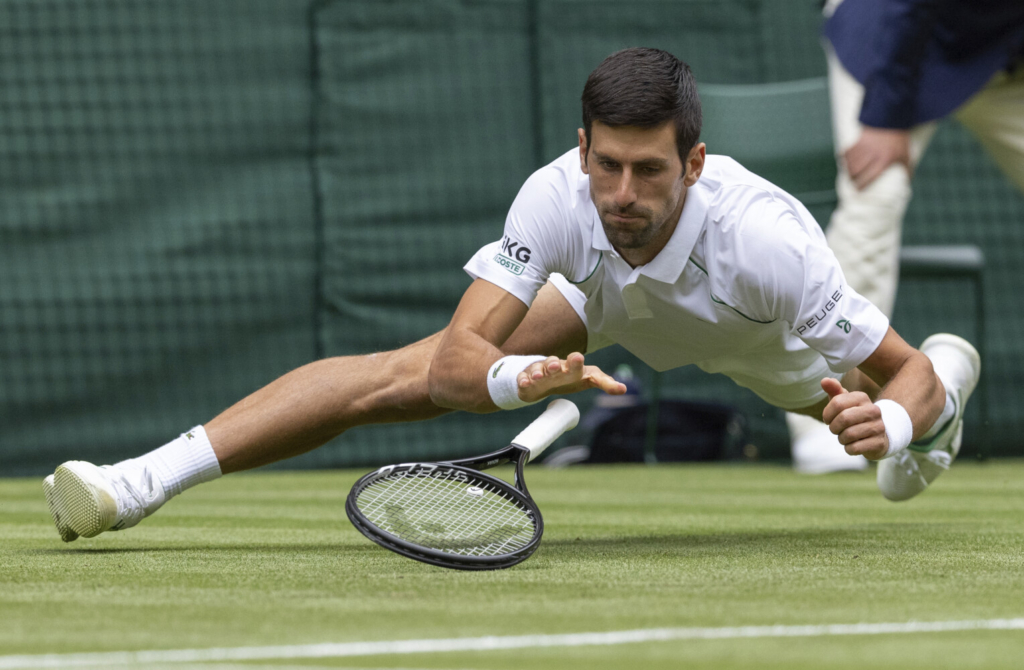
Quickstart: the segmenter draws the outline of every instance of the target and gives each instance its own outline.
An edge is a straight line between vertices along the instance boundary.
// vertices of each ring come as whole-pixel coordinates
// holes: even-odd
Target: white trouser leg
[[[956,118],[973,133],[1011,181],[1024,191],[1024,64],[1012,75],[1004,72],[997,74],[987,86],[974,96],[956,112]]]
[[[911,196],[910,178],[903,165],[893,165],[862,191],[858,189],[848,175],[841,155],[860,139],[862,127],[858,120],[865,89],[841,65],[835,55],[828,52],[830,94],[838,169],[837,184],[838,204],[826,232],[829,245],[839,261],[849,285],[871,301],[888,316],[892,314],[898,279],[898,260],[903,216]],[[912,165],[917,165],[938,125],[929,123],[912,128],[910,151]]]
[[[847,172],[841,155],[861,138],[862,127],[858,120],[865,89],[843,67],[826,46],[829,69],[829,81],[834,137],[838,165],[837,188],[839,202],[826,232],[827,239],[843,270],[849,285],[867,298],[888,316],[892,313],[899,274],[898,261],[903,216],[911,196],[909,175],[902,165],[892,166],[863,191],[857,189]],[[865,468],[868,462],[862,457],[850,457],[824,424],[803,416],[788,413],[786,418],[791,438],[791,453],[795,468],[802,473],[818,473]],[[911,132],[911,161],[916,165],[935,131],[936,123],[920,125]],[[826,14],[839,3],[834,1],[826,7]]]

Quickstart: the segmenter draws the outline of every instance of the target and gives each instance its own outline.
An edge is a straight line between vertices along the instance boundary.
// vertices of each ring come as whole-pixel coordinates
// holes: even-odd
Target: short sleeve
[[[807,256],[803,269],[805,281],[799,293],[799,307],[795,301],[797,287],[790,288],[794,293],[787,300],[793,334],[824,356],[830,368],[836,373],[844,373],[858,366],[878,348],[888,330],[889,320],[878,308],[848,285],[836,259],[830,249],[814,247]]]
[[[780,222],[785,233],[773,259],[775,313],[791,324],[791,333],[822,354],[833,372],[844,373],[858,366],[877,349],[888,330],[889,320],[879,309],[849,286],[835,256],[822,239],[807,233],[795,220]]]
[[[571,236],[569,215],[557,178],[560,173],[545,167],[535,173],[524,184],[512,205],[506,219],[503,238],[483,247],[471,258],[464,268],[471,277],[484,279],[511,293],[529,306],[551,274],[556,272],[573,276],[569,260],[577,241]]]
[[[844,373],[858,366],[876,350],[888,330],[889,320],[878,308],[848,285],[838,262],[813,219],[805,223],[792,209],[776,200],[758,208],[757,214],[762,223],[744,237],[737,261],[741,269],[738,278],[737,294],[753,313],[765,315],[767,320],[782,320],[790,324],[790,333],[821,354],[833,372]]]

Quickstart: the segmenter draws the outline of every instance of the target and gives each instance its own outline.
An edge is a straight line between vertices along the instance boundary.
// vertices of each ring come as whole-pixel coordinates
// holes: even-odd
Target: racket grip
[[[511,443],[529,450],[530,454],[529,461],[533,460],[565,432],[575,427],[579,423],[580,414],[576,405],[571,401],[564,399],[557,399],[550,403],[544,412],[513,439]]]

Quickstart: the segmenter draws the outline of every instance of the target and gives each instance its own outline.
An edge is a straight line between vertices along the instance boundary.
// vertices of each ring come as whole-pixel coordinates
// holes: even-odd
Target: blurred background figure
[[[824,33],[838,169],[837,187],[838,203],[827,230],[827,238],[851,286],[891,317],[897,288],[902,222],[911,194],[911,178],[942,118],[953,116],[974,134],[1006,176],[1024,192],[1024,3],[1019,0],[831,0],[826,4]],[[794,466],[802,472],[817,473],[866,468],[865,459],[849,457],[824,425],[796,415],[786,415],[793,441]]]

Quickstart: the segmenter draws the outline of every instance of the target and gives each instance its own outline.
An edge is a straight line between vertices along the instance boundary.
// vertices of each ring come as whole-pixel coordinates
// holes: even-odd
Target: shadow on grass
[[[582,548],[609,551],[622,550],[632,552],[662,552],[666,550],[681,551],[711,549],[737,549],[748,550],[752,547],[768,551],[779,549],[791,550],[796,547],[803,549],[832,549],[850,546],[862,546],[866,543],[882,546],[892,543],[905,543],[908,537],[913,535],[930,536],[947,524],[905,523],[888,523],[859,526],[811,528],[787,531],[770,531],[749,533],[671,534],[544,540],[543,545],[550,549]]]
[[[376,545],[324,544],[234,544],[230,545],[212,545],[190,546],[173,545],[165,546],[99,547],[36,549],[27,549],[11,552],[28,555],[91,555],[148,553],[161,552],[212,552],[281,553],[301,553],[305,552],[316,553],[330,552],[335,553],[359,553],[380,550]]]
[[[879,549],[885,550],[893,544],[904,545],[911,537],[932,537],[940,524],[913,523],[890,523],[842,527],[830,527],[743,533],[675,534],[549,539],[542,540],[542,546],[549,555],[588,553],[598,556],[621,553],[633,556],[714,552],[718,554],[741,553],[811,552]],[[239,544],[184,546],[178,544],[118,547],[99,547],[28,549],[11,552],[27,555],[108,555],[157,553],[226,553],[275,554],[324,553],[353,556],[382,551],[380,547],[368,542],[364,544]]]

